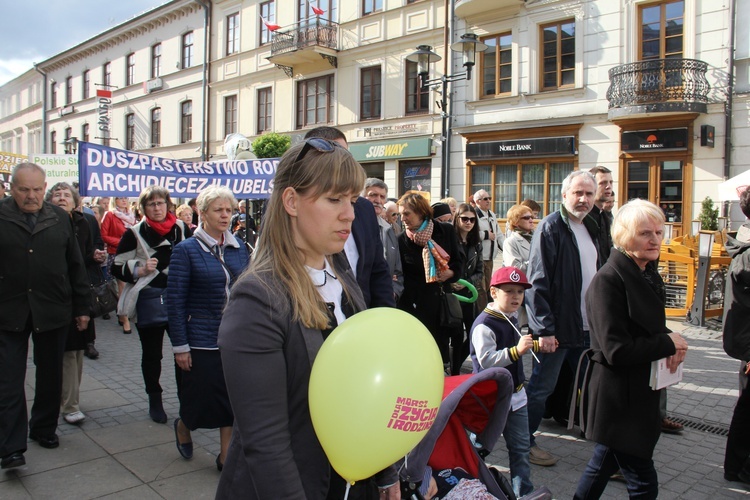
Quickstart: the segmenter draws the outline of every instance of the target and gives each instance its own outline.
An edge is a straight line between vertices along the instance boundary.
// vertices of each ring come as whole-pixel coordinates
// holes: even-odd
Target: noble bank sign
[[[553,156],[576,155],[575,138],[571,136],[560,137],[538,138],[469,143],[466,152],[467,158],[474,160],[529,156]]]

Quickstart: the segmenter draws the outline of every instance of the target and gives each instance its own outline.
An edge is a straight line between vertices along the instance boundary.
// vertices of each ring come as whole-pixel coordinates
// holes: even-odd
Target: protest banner
[[[78,181],[78,156],[70,154],[34,154],[29,157],[29,161],[38,165],[45,170],[47,187],[50,188],[58,182],[65,182],[69,184]]]
[[[20,155],[12,153],[0,152],[0,182],[4,182],[6,190],[9,189],[10,175],[14,166],[28,160],[25,155]]]
[[[204,189],[211,185],[220,185],[228,187],[238,199],[268,199],[272,191],[274,177],[280,158],[229,161],[229,160],[194,162],[165,158],[83,142],[78,142],[79,179],[81,196],[118,196],[137,197],[144,188],[150,185],[158,185],[167,189],[173,197],[194,198]]]

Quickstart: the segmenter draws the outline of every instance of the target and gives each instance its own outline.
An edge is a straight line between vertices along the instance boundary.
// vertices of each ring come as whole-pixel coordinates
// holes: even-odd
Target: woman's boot
[[[167,416],[163,407],[162,400],[162,393],[149,393],[149,414],[151,418],[154,422],[161,423],[167,423]]]

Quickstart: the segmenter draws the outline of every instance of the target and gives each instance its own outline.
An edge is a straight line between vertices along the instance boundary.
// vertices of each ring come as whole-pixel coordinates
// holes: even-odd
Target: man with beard
[[[533,287],[525,292],[530,331],[539,336],[540,346],[539,362],[534,362],[532,374],[527,387],[530,441],[531,445],[530,462],[544,467],[554,465],[558,459],[536,445],[534,435],[543,417],[547,398],[554,391],[562,365],[566,360],[575,368],[582,352],[590,344],[584,297],[592,278],[600,266],[597,223],[588,215],[593,206],[597,185],[594,176],[586,171],[574,171],[564,179],[561,189],[563,200],[560,210],[549,215],[540,222],[532,238],[527,276]]]
[[[599,227],[599,233],[598,237],[602,261],[602,263],[607,262],[612,247],[611,228],[613,217],[610,209],[606,211],[605,204],[614,197],[613,190],[613,179],[611,170],[603,166],[597,166],[588,171],[595,177],[597,185],[594,203],[590,214],[597,223]]]

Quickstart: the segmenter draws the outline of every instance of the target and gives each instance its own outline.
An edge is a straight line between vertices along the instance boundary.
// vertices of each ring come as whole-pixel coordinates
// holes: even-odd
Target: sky
[[[41,62],[135,16],[140,14],[166,2],[166,0],[123,0],[112,2],[105,2],[93,0],[13,0],[2,3],[3,27],[0,31],[0,86],[33,68],[33,62]]]

